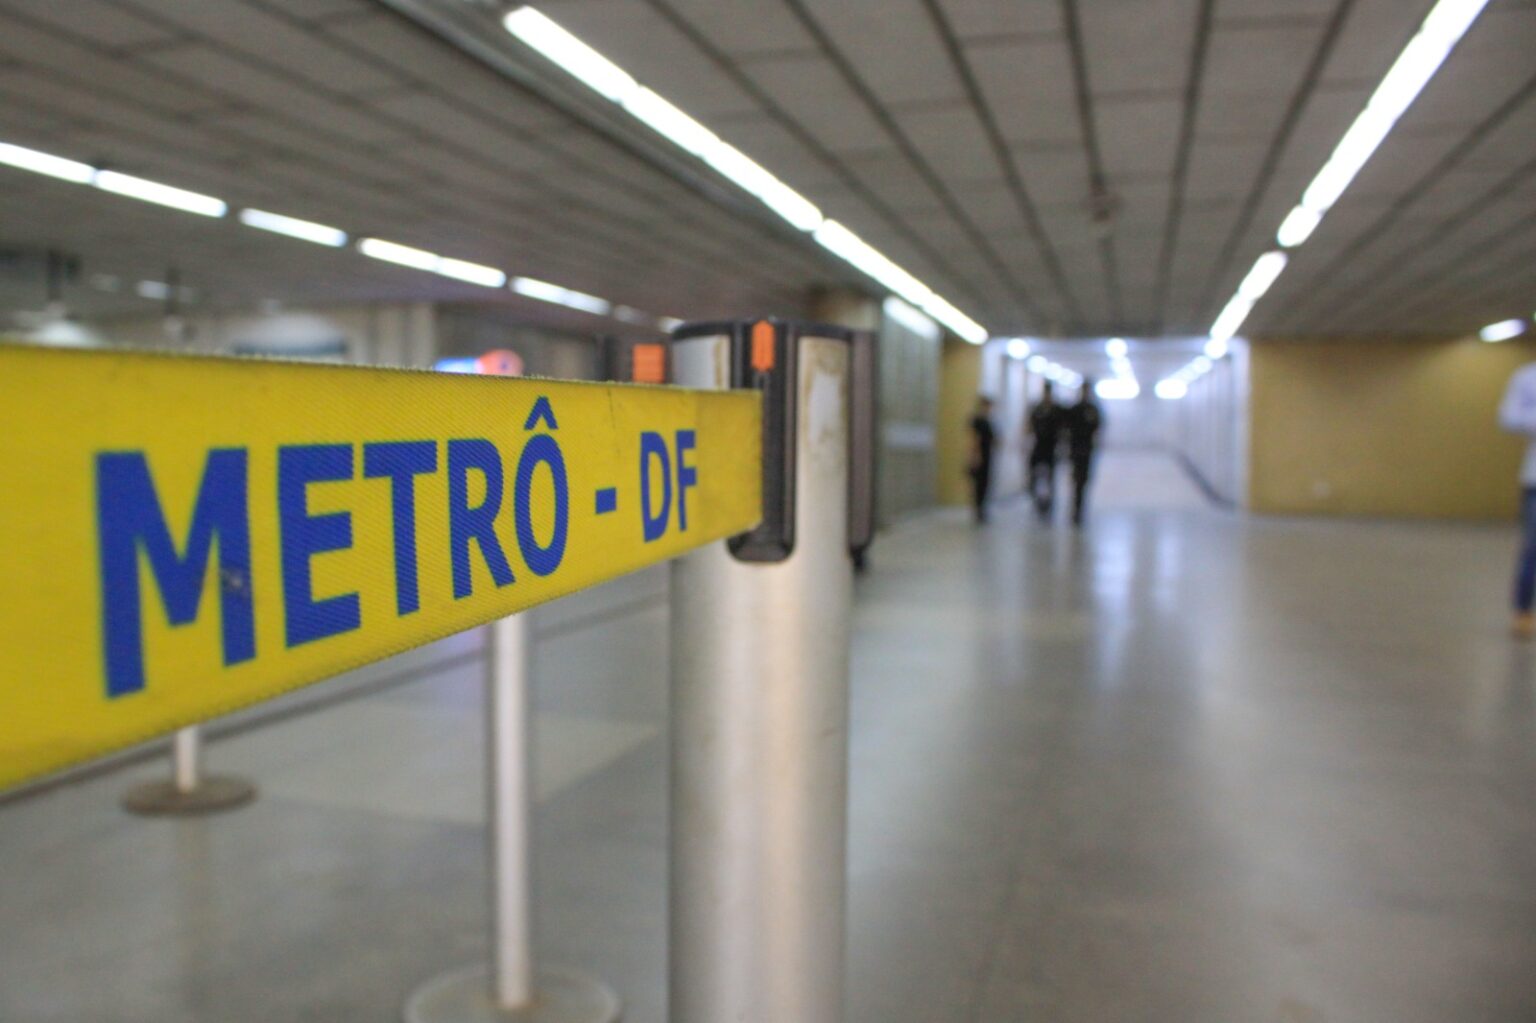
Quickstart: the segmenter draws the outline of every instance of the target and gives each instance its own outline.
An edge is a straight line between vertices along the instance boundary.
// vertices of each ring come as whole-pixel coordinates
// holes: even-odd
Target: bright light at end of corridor
[[[1098,381],[1095,386],[1095,393],[1101,400],[1129,400],[1134,399],[1140,395],[1140,384],[1133,378],[1119,377]]]
[[[1006,351],[1009,357],[1018,360],[1026,359],[1030,355],[1031,349],[1029,342],[1024,338],[1020,337],[1010,338],[1006,345]]]
[[[1519,336],[1525,332],[1526,326],[1524,321],[1517,319],[1510,319],[1483,327],[1479,332],[1480,339],[1485,342],[1499,342]]]
[[[1183,380],[1175,378],[1169,378],[1160,381],[1156,384],[1154,389],[1157,398],[1167,400],[1177,400],[1185,397],[1189,388]]]
[[[1116,337],[1108,340],[1105,346],[1106,353],[1112,358],[1116,359],[1125,357],[1128,353],[1128,344],[1124,339]]]

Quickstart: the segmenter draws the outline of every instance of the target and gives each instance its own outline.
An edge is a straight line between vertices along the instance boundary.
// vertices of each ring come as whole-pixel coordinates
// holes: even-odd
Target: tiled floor
[[[1033,524],[1015,502],[979,531],[957,513],[915,521],[881,539],[859,593],[854,660],[849,1019],[861,1023],[1066,1021],[1504,1023],[1536,1019],[1536,648],[1506,639],[1503,600],[1513,535],[1504,527],[1248,520],[1207,508],[1167,461],[1121,455],[1100,466],[1098,515],[1083,534]],[[196,823],[135,820],[116,809],[123,788],[160,765],[138,765],[0,805],[0,1019],[8,1023],[392,1020],[416,983],[484,953],[480,677],[471,635],[327,685],[364,694],[248,726],[210,747],[215,766],[248,774],[263,790],[252,807]],[[665,1020],[665,574],[652,571],[536,613],[539,953],[548,960],[589,968],[624,994],[632,1023]]]

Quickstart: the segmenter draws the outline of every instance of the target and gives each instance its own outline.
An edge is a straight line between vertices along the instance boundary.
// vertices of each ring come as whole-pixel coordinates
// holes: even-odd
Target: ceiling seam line
[[[1343,265],[1381,237],[1418,200],[1468,156],[1472,148],[1536,94],[1536,76],[1533,76],[1500,104],[1493,112],[1482,120],[1455,146],[1400,196],[1363,232],[1355,238],[1338,254],[1309,278],[1309,285],[1331,279]],[[1317,301],[1316,289],[1308,287],[1300,293],[1305,297],[1300,303],[1303,307]]]
[[[1535,157],[1502,178],[1487,190],[1447,217],[1437,222],[1425,240],[1400,247],[1393,255],[1397,257],[1408,256],[1403,262],[1412,262],[1434,249],[1460,227],[1536,173]],[[1350,288],[1350,293],[1340,304],[1329,307],[1329,313],[1358,306],[1363,301],[1381,293],[1367,285],[1354,284]],[[1304,302],[1301,319],[1302,323],[1310,322],[1314,317],[1306,311]],[[1404,288],[1396,291],[1388,290],[1385,294],[1389,296],[1402,293]]]
[[[986,98],[949,20],[940,7],[937,0],[921,0],[977,113],[1026,225],[1054,283],[1060,290],[1069,314],[1081,322],[1085,318],[1067,281],[1057,253],[1039,217],[1038,210],[1008,149],[990,103]],[[1051,326],[1042,322],[1041,327]]]
[[[1075,101],[1089,167],[1090,202],[1095,209],[1108,199],[1109,192],[1098,140],[1086,59],[1076,0],[1059,0],[1071,65]],[[1110,315],[1117,322],[1123,319],[1123,309],[1118,307],[1119,286],[1113,236],[1101,239],[1098,246],[1101,268],[1105,278],[1106,294],[1111,304]]]
[[[587,122],[526,83],[520,82],[481,58],[462,49],[432,29],[386,3],[379,2],[383,10],[446,51],[484,66],[508,85],[568,121],[574,127],[589,131],[598,139],[654,168],[657,173],[676,181],[701,200],[737,218],[774,230],[773,241],[787,244],[789,239],[778,236],[784,231],[766,217],[758,216],[750,203],[702,175],[682,175],[668,163],[660,163],[653,154]],[[424,91],[439,97],[455,109],[535,148],[547,144],[542,134],[500,120],[471,104],[465,104],[414,75],[409,79]],[[572,167],[617,188],[621,192],[645,202],[656,202],[657,195],[634,187],[623,175],[610,174],[602,165],[561,150],[553,150]],[[575,192],[559,190],[564,203],[589,210],[597,220],[611,219],[631,226],[637,234],[648,234],[649,226],[606,207],[596,206]],[[375,55],[325,32],[320,38],[360,60],[379,68],[393,68]],[[489,171],[500,170],[479,153],[450,143],[460,155]],[[715,254],[696,246],[685,246],[698,257],[698,266],[710,266]],[[517,176],[549,187],[549,179],[525,172]],[[405,125],[414,134],[414,125],[383,114],[391,122]],[[260,0],[243,0],[249,4]]]
[[[1536,225],[1536,212],[1513,222],[1507,227],[1493,236],[1468,246],[1457,253],[1456,264],[1464,270],[1468,267],[1475,267],[1480,260],[1498,259],[1492,266],[1497,269],[1509,264],[1519,265],[1528,257],[1525,250],[1507,255],[1499,260],[1496,254],[1496,246],[1514,237],[1524,230]],[[1402,295],[1416,294],[1403,304],[1410,310],[1421,308],[1459,286],[1459,281],[1442,282],[1439,288],[1424,288],[1423,284],[1434,279],[1436,275],[1432,272],[1421,273],[1410,285],[1401,287],[1393,294]]]
[[[1038,316],[1032,297],[1013,276],[1006,263],[959,204],[955,196],[897,123],[889,111],[851,66],[846,57],[806,8],[801,0],[781,0],[796,16],[821,47],[829,62],[895,142],[903,154],[927,183],[983,256],[998,278],[1032,314]]]
[[[1210,323],[1210,310],[1224,281],[1223,277],[1235,256],[1279,167],[1280,159],[1321,80],[1322,72],[1336,45],[1357,0],[1339,0],[1328,22],[1323,35],[1289,103],[1231,230],[1219,251],[1209,279],[1194,308],[1197,324]]]
[[[781,106],[750,76],[732,62],[673,8],[667,0],[645,0],[648,4],[689,40],[724,74],[751,96],[771,118],[832,169],[843,183],[881,216],[887,224],[908,240],[953,287],[954,293],[967,295],[977,306],[986,305],[984,298],[924,236],[906,223],[886,201],[871,190],[851,168]]]
[[[1183,114],[1156,273],[1152,308],[1156,333],[1163,334],[1166,324],[1166,305],[1171,286],[1172,264],[1177,248],[1196,120],[1203,92],[1205,67],[1211,33],[1215,0],[1200,0],[1183,100]]]

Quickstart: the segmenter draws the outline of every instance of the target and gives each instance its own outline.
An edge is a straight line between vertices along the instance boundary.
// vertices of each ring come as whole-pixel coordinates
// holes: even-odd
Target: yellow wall
[[[1494,344],[1465,340],[1420,342],[1388,341],[1255,342],[1251,347],[1250,508],[1261,513],[1488,519],[1513,517],[1517,502],[1517,474],[1524,443],[1497,428],[1497,407],[1512,371],[1536,358],[1536,341],[1516,341]]]
[[[947,336],[941,352],[939,397],[936,436],[937,497],[942,505],[969,505],[971,497],[968,469],[970,453],[970,433],[968,424],[974,410],[980,379],[982,348]]]

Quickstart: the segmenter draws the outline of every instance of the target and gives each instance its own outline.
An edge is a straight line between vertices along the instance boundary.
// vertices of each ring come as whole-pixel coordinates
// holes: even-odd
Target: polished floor
[[[1208,507],[1172,463],[1147,454],[1105,458],[1094,519],[1083,533],[1032,523],[1019,502],[1002,502],[991,525],[977,530],[956,512],[915,520],[881,539],[859,591],[854,654],[849,1018],[856,1023],[1032,1023],[1036,1021],[1511,1023],[1536,1020],[1536,647],[1506,638],[1503,600],[1513,537],[1507,527],[1247,519]],[[262,786],[257,803],[221,818],[176,822],[133,819],[116,808],[126,785],[164,769],[142,761],[0,804],[0,1019],[8,1023],[391,1021],[416,983],[484,955],[485,937],[478,640],[473,635],[427,648],[227,724],[210,757]],[[536,613],[539,954],[601,975],[624,995],[631,1023],[665,1020],[665,574],[650,571]]]

